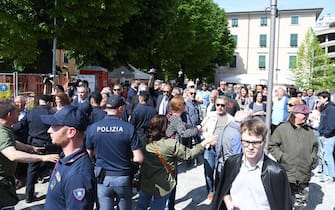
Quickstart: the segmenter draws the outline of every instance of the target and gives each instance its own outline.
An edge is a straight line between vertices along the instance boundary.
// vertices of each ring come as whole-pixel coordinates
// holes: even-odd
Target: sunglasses
[[[294,104],[288,103],[287,105],[290,107],[294,106]]]
[[[196,93],[195,92],[191,92],[188,94],[192,95],[196,95]]]
[[[220,107],[225,107],[225,104],[216,104],[217,107],[222,106]]]
[[[112,89],[115,91],[120,91],[122,89]]]

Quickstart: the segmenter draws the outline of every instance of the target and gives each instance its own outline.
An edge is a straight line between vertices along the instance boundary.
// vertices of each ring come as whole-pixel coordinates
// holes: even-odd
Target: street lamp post
[[[280,69],[278,68],[274,69],[276,70],[276,82],[278,85],[278,81]]]
[[[269,59],[268,78],[268,91],[267,100],[266,111],[267,109],[266,116],[266,124],[269,129],[271,128],[271,121],[272,105],[272,101],[273,81],[273,75],[275,47],[275,30],[276,26],[277,8],[277,0],[271,0],[271,17],[270,36],[270,44]],[[270,132],[268,132],[267,137],[268,140],[270,136]]]

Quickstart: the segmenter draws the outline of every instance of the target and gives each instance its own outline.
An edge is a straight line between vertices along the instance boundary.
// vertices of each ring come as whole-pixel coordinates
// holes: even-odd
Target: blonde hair
[[[289,97],[288,104],[296,105],[299,104],[303,104],[302,100],[299,98],[295,97],[291,97],[290,99]]]
[[[178,96],[173,97],[170,102],[170,112],[177,112],[183,109],[183,107],[185,103],[184,99],[183,97],[178,95]]]

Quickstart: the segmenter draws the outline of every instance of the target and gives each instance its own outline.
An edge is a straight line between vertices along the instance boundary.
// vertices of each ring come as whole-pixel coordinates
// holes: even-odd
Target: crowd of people
[[[266,110],[267,87],[260,85],[255,86],[238,84],[228,84],[222,79],[217,86],[181,78],[184,82],[179,81],[174,85],[152,77],[148,83],[133,79],[128,88],[119,83],[99,90],[91,90],[86,81],[77,82],[75,89],[64,90],[59,84],[53,87],[52,93],[41,95],[38,106],[32,109],[24,96],[18,96],[13,100],[0,100],[0,209],[12,210],[18,201],[14,187],[26,186],[25,199],[28,204],[39,199],[35,195],[35,182],[50,173],[45,209],[110,209],[117,208],[123,210],[174,209],[179,161],[186,160],[187,167],[197,166],[202,154],[208,201],[212,205],[212,209],[296,209],[306,206],[308,202],[309,182],[314,168],[318,168],[318,174],[322,182],[333,184],[335,177],[334,147],[335,141],[335,106],[331,101],[331,94],[327,91],[321,91],[316,94],[313,89],[299,92],[292,88],[286,89],[280,87],[275,90],[272,102],[272,110]],[[141,171],[140,183],[138,187],[139,197],[135,207],[132,204],[134,172]],[[271,111],[271,128],[267,128],[264,121],[266,114]],[[266,139],[267,132],[271,133],[270,139]]]

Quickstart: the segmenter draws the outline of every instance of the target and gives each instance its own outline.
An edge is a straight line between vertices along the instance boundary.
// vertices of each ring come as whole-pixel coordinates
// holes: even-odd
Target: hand
[[[225,197],[224,195],[224,202],[226,206],[227,210],[239,210],[239,207],[233,203],[233,202],[230,195],[226,195]]]
[[[212,136],[208,138],[207,138],[201,142],[202,146],[207,147],[207,145],[212,145],[212,146],[216,145],[217,137],[217,135],[213,136],[215,135]]]
[[[51,154],[47,155],[41,155],[42,157],[42,161],[45,162],[51,162],[56,163],[59,159],[59,155],[57,154]]]

